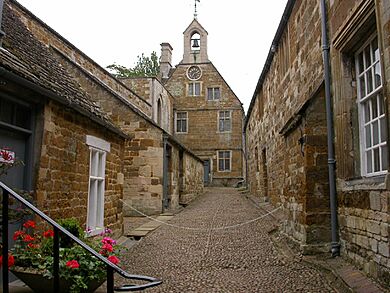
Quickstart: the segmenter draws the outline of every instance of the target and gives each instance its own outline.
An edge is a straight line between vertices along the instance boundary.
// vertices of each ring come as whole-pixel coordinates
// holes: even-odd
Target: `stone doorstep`
[[[9,292],[12,293],[34,293],[34,291],[24,283],[23,282],[19,280],[12,281],[14,282],[9,283]],[[102,286],[97,289],[94,293],[101,293],[106,292],[105,286],[105,282]]]
[[[166,222],[172,219],[173,217],[174,216],[170,216],[160,215],[162,216],[158,216],[156,219],[156,220]]]

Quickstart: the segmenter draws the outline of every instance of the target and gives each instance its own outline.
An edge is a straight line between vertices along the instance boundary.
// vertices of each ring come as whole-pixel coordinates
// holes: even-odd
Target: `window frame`
[[[218,119],[217,121],[218,133],[228,133],[232,132],[232,111],[230,110],[221,110],[219,111],[218,112]],[[221,119],[222,119],[224,126],[227,120],[228,121],[230,122],[229,126],[229,130],[225,130],[224,131],[225,127],[221,130]],[[230,113],[229,114],[229,117],[221,117],[221,112],[227,113],[226,112]]]
[[[358,110],[360,155],[361,175],[365,177],[381,176],[387,173],[387,132],[386,127],[387,119],[384,107],[385,107],[383,93],[383,76],[381,64],[381,54],[378,41],[378,35],[374,32],[355,53],[354,56],[357,86],[356,86]],[[375,86],[375,74],[378,67],[380,76],[380,86]],[[375,150],[378,150],[378,165],[379,170],[375,172]],[[366,62],[367,57],[366,53],[367,47],[369,50],[370,62],[367,66]],[[376,39],[376,45],[378,52],[377,57],[373,49],[373,44]],[[369,81],[371,78],[371,91],[367,92]],[[371,169],[369,171],[368,156],[371,157]],[[375,134],[378,134],[377,143],[375,143]],[[367,108],[369,118],[366,120]],[[373,118],[374,111],[376,111],[376,117]],[[361,60],[363,60],[363,69],[361,65]],[[364,83],[364,89],[362,86],[362,78]],[[375,133],[375,124],[377,124],[377,128]],[[382,103],[382,114],[381,111],[381,101]],[[369,126],[369,131],[365,129]],[[371,146],[366,146],[368,142]],[[364,96],[361,95],[364,90]],[[363,59],[359,59],[361,55]],[[366,77],[371,76],[370,79]],[[367,136],[368,132],[370,137]]]
[[[177,111],[179,112],[175,112],[175,133],[182,134],[187,134],[188,132],[189,127],[189,123],[188,112],[186,111]],[[180,118],[180,120],[182,120],[186,122],[186,131],[178,131],[178,124],[177,124],[179,120],[178,119],[178,114],[180,113],[185,113],[186,115],[186,117],[184,118]]]
[[[217,101],[221,100],[221,87],[208,87],[207,90],[207,101]],[[215,98],[215,90],[218,89],[219,95],[219,97],[217,98]],[[209,93],[210,89],[212,92],[212,98],[210,99]]]
[[[202,94],[202,86],[201,82],[197,81],[192,81],[187,84],[187,96],[192,97],[200,97]],[[196,85],[199,85],[199,93],[197,96],[196,91]],[[190,91],[191,88],[191,93]]]
[[[218,150],[217,153],[217,166],[218,172],[231,172],[232,170],[232,151],[230,150]],[[221,158],[220,154],[222,153],[229,153],[229,158],[228,156],[229,164],[229,169],[226,169],[225,163],[226,165],[226,159],[228,158]],[[222,171],[220,168],[220,161],[221,159],[224,160],[224,168]]]
[[[94,236],[104,232],[104,216],[105,194],[105,177],[107,152],[110,152],[110,143],[94,136],[86,135],[86,143],[89,147],[90,156],[89,157],[88,201],[87,208],[87,219],[86,224],[87,236]]]

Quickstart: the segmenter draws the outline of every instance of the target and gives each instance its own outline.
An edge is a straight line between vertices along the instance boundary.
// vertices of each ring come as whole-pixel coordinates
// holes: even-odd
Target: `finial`
[[[198,16],[197,11],[197,2],[200,2],[200,0],[193,0],[195,1],[195,5],[194,18],[197,19],[197,14]]]

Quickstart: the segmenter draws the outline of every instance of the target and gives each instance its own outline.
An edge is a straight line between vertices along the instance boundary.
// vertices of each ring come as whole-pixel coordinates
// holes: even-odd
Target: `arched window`
[[[160,98],[157,103],[157,121],[158,125],[160,125],[161,127],[162,123],[162,103]]]
[[[200,49],[200,34],[196,32],[193,35],[192,33],[191,40],[191,50],[194,51],[199,51]]]

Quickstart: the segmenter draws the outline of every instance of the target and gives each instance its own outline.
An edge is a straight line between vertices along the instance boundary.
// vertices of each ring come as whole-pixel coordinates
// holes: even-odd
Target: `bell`
[[[199,42],[199,40],[197,39],[193,39],[193,42],[192,47],[195,48],[199,48],[200,47]]]

